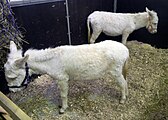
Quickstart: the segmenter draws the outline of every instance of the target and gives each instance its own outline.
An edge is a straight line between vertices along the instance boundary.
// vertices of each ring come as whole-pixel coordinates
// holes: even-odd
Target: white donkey
[[[122,94],[121,98],[120,103],[124,103],[126,99],[128,92],[126,77],[126,64],[129,57],[129,52],[127,48],[121,43],[110,40],[106,40],[106,41],[94,44],[90,44],[74,46],[63,46],[41,50],[36,50],[30,49],[24,53],[24,57],[22,57],[22,51],[17,49],[17,47],[13,41],[10,42],[10,52],[8,56],[8,59],[4,66],[6,79],[7,80],[10,91],[16,92],[22,90],[25,84],[25,79],[29,72],[30,76],[32,73],[37,74],[47,74],[57,81],[60,91],[62,102],[62,108],[60,109],[60,113],[64,113],[65,110],[68,106],[67,102],[68,88],[68,80],[93,80],[103,78],[108,74],[114,77],[119,84],[121,88]],[[28,64],[29,70],[26,69]]]
[[[146,27],[151,34],[152,32],[152,34],[157,32],[158,18],[157,13],[153,11],[148,10],[148,8],[146,8],[146,12],[132,14],[130,13],[114,13],[108,12],[96,11],[89,15],[87,20],[88,34],[88,39],[89,43],[94,43],[96,39],[97,39],[101,32],[105,33],[107,35],[111,36],[115,36],[122,35],[122,43],[125,44],[129,35],[130,34],[135,30],[139,29],[146,26]],[[93,31],[92,35],[90,35],[90,24],[91,26]]]

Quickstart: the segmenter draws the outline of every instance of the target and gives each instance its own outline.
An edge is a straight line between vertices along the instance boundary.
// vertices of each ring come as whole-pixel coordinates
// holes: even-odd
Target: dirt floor
[[[147,44],[144,44],[136,41],[132,41],[127,44],[130,51],[129,70],[128,76],[129,96],[125,104],[119,104],[119,100],[121,95],[119,88],[116,83],[108,78],[107,79],[90,81],[70,81],[69,84],[69,102],[68,100],[69,107],[64,114],[58,115],[60,101],[59,89],[57,87],[56,82],[46,75],[41,76],[37,78],[32,82],[30,84],[27,89],[20,92],[7,94],[7,96],[22,109],[34,120],[168,120],[168,56],[168,49],[157,49]]]

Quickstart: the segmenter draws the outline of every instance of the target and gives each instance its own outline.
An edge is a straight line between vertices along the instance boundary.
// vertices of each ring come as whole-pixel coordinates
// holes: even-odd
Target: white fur
[[[157,28],[158,20],[157,13],[153,11],[151,11],[146,8],[146,12],[132,14],[130,13],[114,13],[110,12],[96,11],[89,15],[87,20],[88,32],[88,38],[90,43],[94,43],[97,38],[100,34],[102,32],[110,36],[115,36],[122,35],[122,43],[125,44],[130,33],[134,32],[133,31],[146,26],[146,27],[150,33],[155,33],[157,32]],[[90,22],[93,32],[90,39],[90,28],[89,24]]]
[[[31,70],[31,73],[46,74],[50,75],[53,79],[57,80],[61,93],[62,103],[62,107],[60,112],[64,112],[64,110],[68,107],[67,103],[68,85],[68,80],[91,80],[103,78],[107,74],[111,75],[117,80],[119,84],[122,89],[122,96],[121,103],[126,99],[127,92],[127,83],[122,74],[123,67],[125,63],[129,57],[129,52],[127,48],[121,43],[110,40],[107,40],[102,42],[94,44],[81,45],[75,46],[62,46],[51,49],[51,48],[43,50],[29,50],[25,52],[25,57],[18,58],[18,52],[21,54],[21,52],[15,50],[13,53],[11,48],[7,63],[5,65],[5,69],[6,77],[8,81],[8,85],[20,85],[24,78],[18,76],[25,76],[24,65],[20,64],[18,66],[18,61],[27,62]],[[10,75],[11,75],[9,71],[13,70],[13,67],[15,70],[13,71],[18,77],[10,79]],[[11,91],[18,91],[18,89],[12,89],[11,87]],[[11,42],[11,46],[15,43]],[[15,59],[15,54],[17,55]]]

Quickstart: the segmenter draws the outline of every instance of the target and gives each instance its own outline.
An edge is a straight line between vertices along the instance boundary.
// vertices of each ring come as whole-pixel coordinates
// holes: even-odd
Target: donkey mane
[[[25,56],[27,53],[29,56],[29,60],[32,61],[39,62],[46,61],[58,56],[60,52],[61,51],[57,48],[46,48],[48,49],[43,49],[39,50],[35,49],[30,49],[25,52]]]

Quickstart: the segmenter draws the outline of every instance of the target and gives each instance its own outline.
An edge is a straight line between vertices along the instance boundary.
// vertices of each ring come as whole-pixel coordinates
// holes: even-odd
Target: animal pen
[[[167,22],[168,16],[166,12],[168,9],[167,1],[161,0],[159,2],[156,0],[140,0],[142,1],[129,0],[125,1],[121,0],[44,0],[11,0],[9,5],[7,0],[2,0],[0,8],[0,52],[1,59],[0,64],[0,90],[4,93],[0,93],[0,104],[2,107],[0,113],[4,120],[7,114],[10,119],[20,119],[24,118],[36,120],[40,120],[44,119],[53,120],[57,119],[60,120],[95,120],[99,119],[114,120],[118,120],[122,119],[129,120],[168,120],[168,98],[167,94],[168,88],[168,53],[167,32],[166,30],[168,26]],[[29,48],[38,49],[44,49],[49,47],[53,48],[58,46],[67,45],[77,45],[88,44],[87,33],[87,17],[95,11],[103,11],[121,13],[137,13],[145,11],[145,7],[146,7],[157,12],[159,20],[157,32],[156,34],[151,34],[144,28],[137,30],[130,34],[126,45],[129,50],[130,54],[128,65],[128,73],[127,78],[129,94],[125,104],[120,104],[119,100],[121,96],[120,90],[115,81],[108,76],[106,79],[89,80],[85,81],[84,80],[74,81],[69,81],[68,108],[64,114],[59,114],[59,106],[61,102],[60,89],[59,91],[58,86],[53,78],[45,74],[40,76],[32,77],[30,82],[26,89],[15,93],[9,91],[5,77],[3,66],[7,60],[9,43],[10,40],[17,42],[18,49],[22,48],[24,52]],[[114,37],[106,35],[102,32],[95,42],[107,40],[113,40],[121,42],[121,36]],[[22,116],[15,111],[12,111],[13,108],[7,104],[10,103],[22,112]],[[27,117],[22,117],[23,114]],[[3,94],[7,95],[5,98]],[[4,1],[6,3],[2,5]]]

